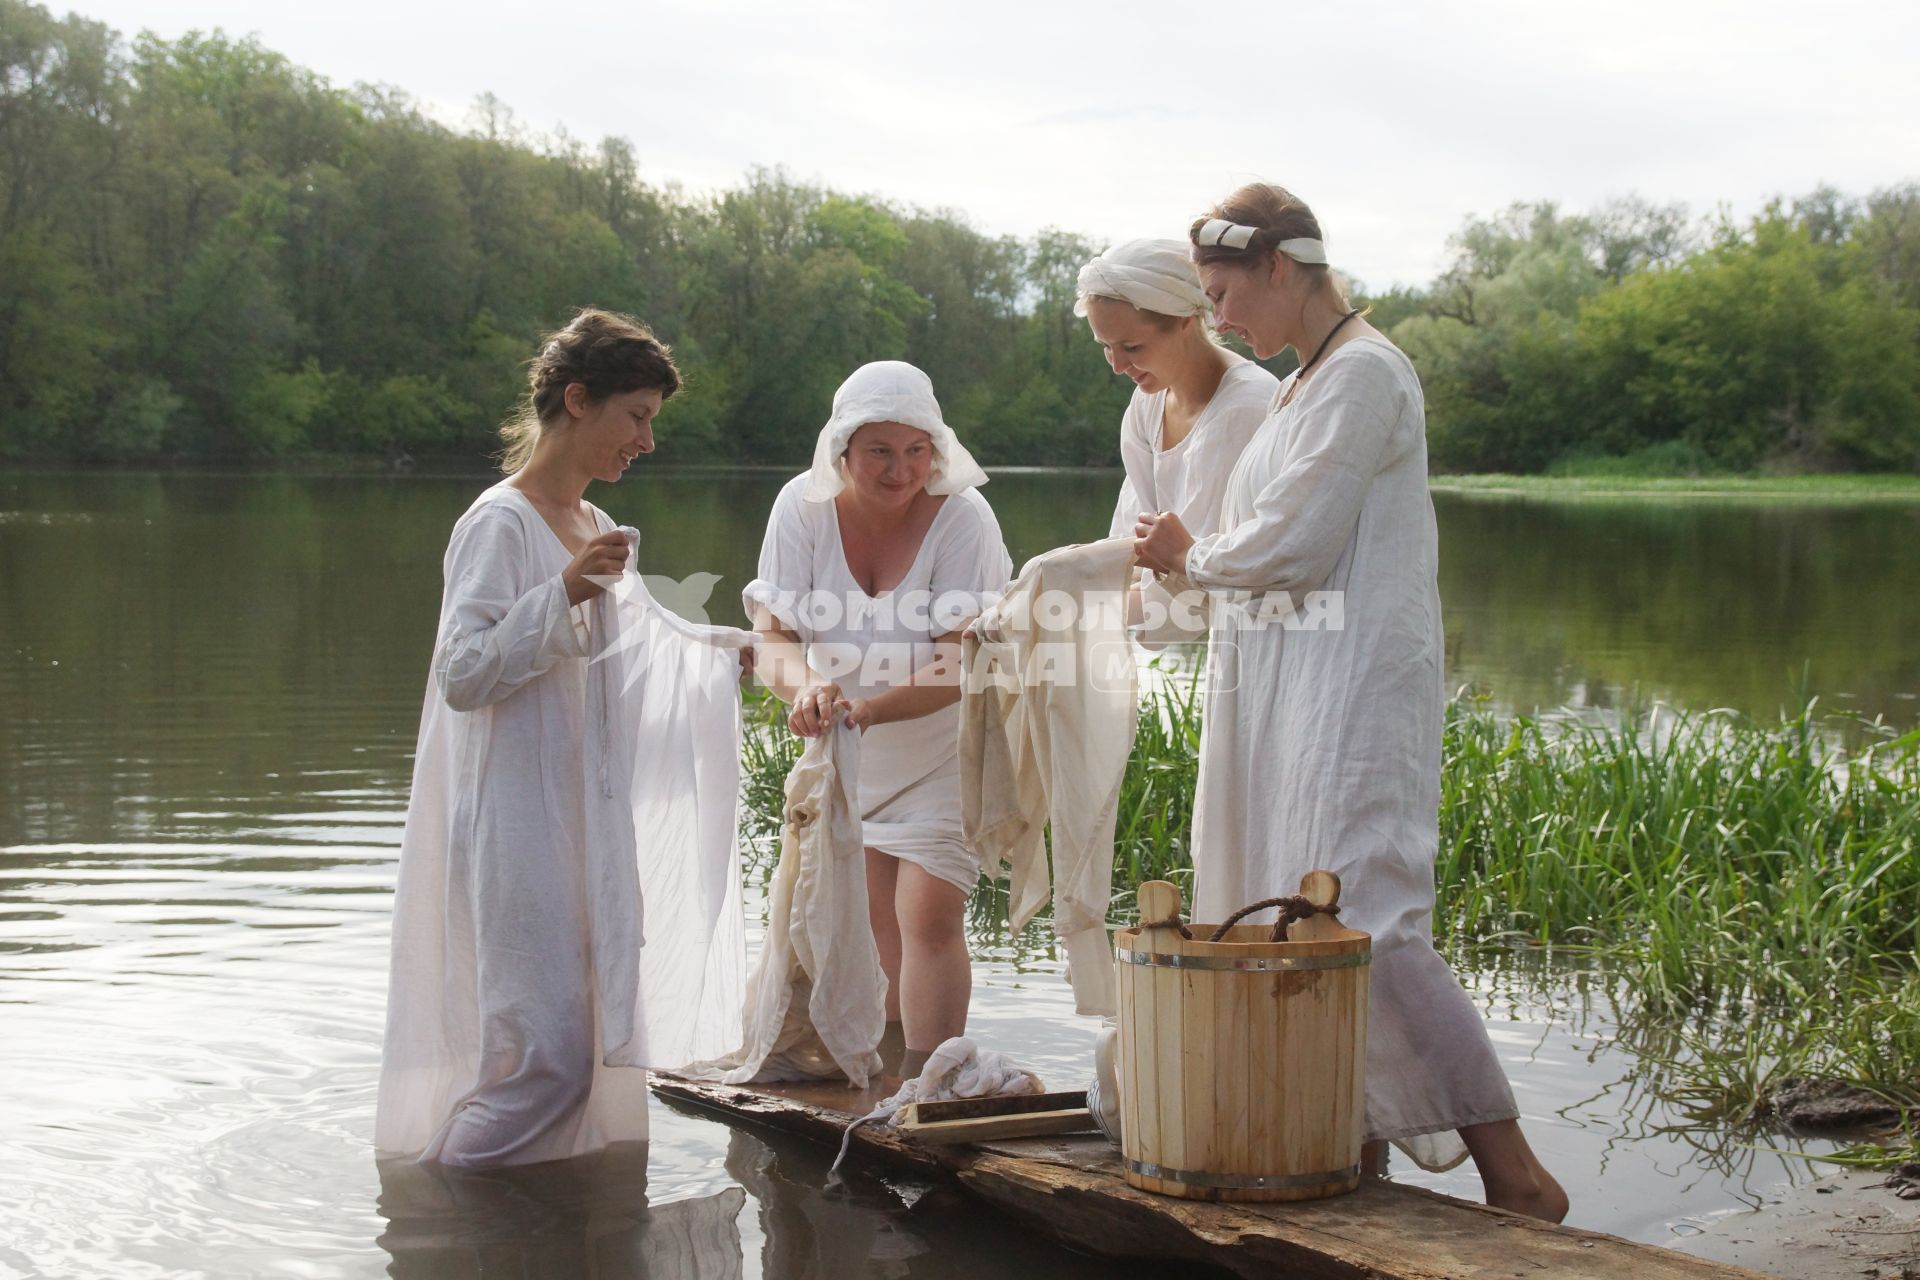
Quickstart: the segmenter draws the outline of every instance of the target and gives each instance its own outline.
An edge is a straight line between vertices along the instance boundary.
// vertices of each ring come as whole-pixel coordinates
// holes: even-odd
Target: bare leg
[[[1541,1164],[1525,1138],[1517,1120],[1505,1120],[1464,1127],[1458,1130],[1482,1178],[1488,1204],[1552,1222],[1562,1221],[1569,1209],[1569,1199],[1563,1188]]]
[[[971,991],[970,961],[964,934],[965,893],[910,862],[897,862],[896,912],[900,943],[899,992],[907,1051],[931,1052],[947,1039],[964,1033]]]
[[[865,857],[869,918],[881,965],[886,978],[885,1017],[889,1023],[901,1022],[900,978],[902,945],[901,933],[894,906],[901,861],[872,848],[865,848]]]
[[[1363,1144],[1361,1164],[1363,1176],[1373,1178],[1385,1178],[1388,1172],[1388,1143],[1384,1141],[1371,1141]]]

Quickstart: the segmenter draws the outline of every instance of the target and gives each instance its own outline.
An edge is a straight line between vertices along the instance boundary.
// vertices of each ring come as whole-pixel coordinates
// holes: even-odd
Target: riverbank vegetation
[[[1613,991],[1623,1042],[1658,1062],[1664,1088],[1704,1123],[1753,1130],[1767,1126],[1775,1095],[1788,1080],[1835,1080],[1862,1084],[1904,1110],[1920,1103],[1920,734],[1849,721],[1844,735],[1811,704],[1769,723],[1725,713],[1632,709],[1610,720],[1504,715],[1465,692],[1446,708],[1435,939],[1463,965],[1501,964],[1518,952],[1554,956],[1592,968]],[[1135,887],[1145,879],[1190,877],[1189,827],[1201,720],[1192,679],[1176,675],[1149,688],[1121,798],[1115,839],[1114,920],[1127,920]],[[796,751],[771,698],[754,713],[765,729],[749,758],[749,826],[765,834],[778,822],[780,782]],[[1911,1139],[1886,1151],[1886,1159],[1911,1157]]]
[[[391,86],[339,87],[251,41],[206,34],[125,40],[103,24],[13,0],[0,1],[0,459],[115,461],[295,459],[313,454],[480,459],[514,400],[533,337],[585,302],[637,312],[677,348],[688,386],[661,421],[664,456],[687,462],[799,464],[844,372],[868,358],[906,358],[926,367],[979,456],[1005,466],[1111,464],[1127,393],[1071,312],[1076,271],[1100,245],[1062,229],[1022,239],[984,234],[955,211],[914,209],[757,170],[730,191],[691,194],[645,176],[646,141],[533,134],[489,96],[455,129]],[[1417,363],[1428,392],[1432,458],[1440,470],[1617,475],[1920,468],[1920,183],[1853,197],[1822,190],[1740,223],[1628,198],[1580,215],[1533,203],[1465,223],[1443,274],[1424,287],[1359,292]]]

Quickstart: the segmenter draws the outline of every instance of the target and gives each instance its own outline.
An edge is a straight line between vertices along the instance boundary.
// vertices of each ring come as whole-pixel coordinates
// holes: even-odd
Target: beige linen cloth
[[[1022,928],[1050,899],[1045,826],[1051,821],[1054,927],[1065,948],[1078,1013],[1114,1014],[1117,1000],[1107,922],[1118,795],[1137,726],[1136,675],[1126,631],[1125,598],[1132,575],[1132,539],[1112,538],[1053,550],[1030,561],[1002,599],[979,618],[963,641],[965,665],[960,742],[963,830],[989,869],[1003,861],[1009,866],[1011,927]]]
[[[877,1047],[884,1031],[886,983],[869,922],[858,789],[861,733],[838,722],[829,732],[811,739],[787,779],[780,857],[771,880],[767,937],[747,985],[741,1048],[723,1058],[688,1069],[690,1073],[717,1077],[728,1083],[845,1077],[853,1087],[864,1088],[883,1068]]]

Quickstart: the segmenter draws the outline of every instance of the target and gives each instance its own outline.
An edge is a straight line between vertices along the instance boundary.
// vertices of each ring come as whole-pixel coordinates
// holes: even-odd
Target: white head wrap
[[[1208,302],[1185,243],[1170,239],[1136,239],[1112,247],[1082,267],[1077,282],[1078,297],[1074,309],[1076,315],[1086,316],[1088,298],[1098,296],[1122,300],[1143,311],[1177,317],[1200,315],[1208,309]]]
[[[1206,221],[1193,235],[1193,242],[1202,247],[1222,246],[1239,249],[1246,248],[1257,231],[1254,227],[1215,218]],[[1328,265],[1324,243],[1317,238],[1299,237],[1277,242],[1274,249],[1301,263]]]
[[[831,416],[818,436],[814,458],[802,496],[808,502],[825,502],[846,488],[842,460],[854,431],[865,424],[894,421],[926,432],[930,435],[936,458],[926,491],[936,495],[948,495],[987,483],[988,477],[945,423],[929,377],[914,365],[899,361],[882,361],[865,364],[848,377],[835,394]]]

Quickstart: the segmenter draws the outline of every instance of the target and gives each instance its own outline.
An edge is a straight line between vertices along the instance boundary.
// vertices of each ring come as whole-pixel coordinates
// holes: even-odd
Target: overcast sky
[[[1476,0],[1299,4],[1051,3],[1047,0],[971,0],[964,4],[649,0],[591,5],[492,0],[433,6],[366,0],[75,0],[73,8],[122,30],[245,32],[342,86],[366,80],[404,88],[451,125],[464,122],[477,95],[496,93],[531,130],[631,137],[648,180],[705,192],[734,185],[751,165],[777,166],[838,189],[962,212],[985,231],[1026,235],[1051,224],[1109,240],[1183,232],[1190,218],[1241,181],[1257,177],[1289,185],[1319,212],[1336,265],[1369,286],[1425,282],[1444,260],[1446,239],[1467,215],[1543,198],[1577,210],[1626,193],[1749,214],[1771,195],[1802,193],[1825,181],[1854,194],[1920,177],[1920,3],[1835,0],[1819,5],[1758,0]]]

